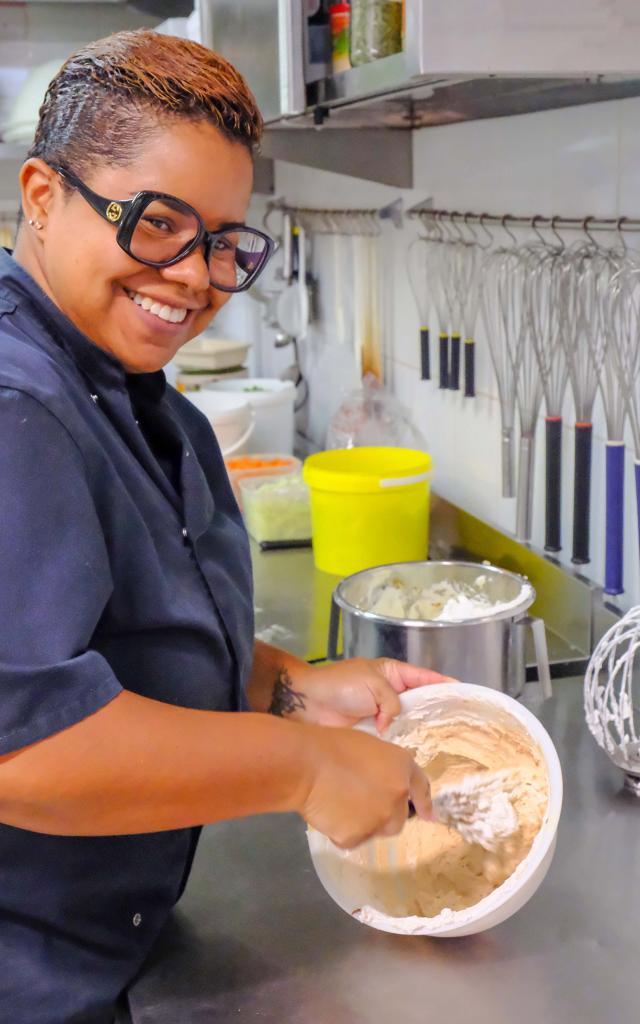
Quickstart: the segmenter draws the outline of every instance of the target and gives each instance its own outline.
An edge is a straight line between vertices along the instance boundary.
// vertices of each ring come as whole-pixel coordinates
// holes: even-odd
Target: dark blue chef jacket
[[[0,755],[24,747],[81,721],[108,703],[124,689],[160,701],[196,709],[235,711],[245,709],[244,685],[252,660],[253,616],[251,573],[247,540],[214,436],[204,417],[157,374],[127,376],[119,362],[89,341],[57,308],[6,251],[0,250]],[[197,829],[121,837],[71,838],[44,835],[0,825],[0,1021],[12,1024],[86,1024],[111,1020],[110,1006],[137,971],[185,883],[197,841]]]

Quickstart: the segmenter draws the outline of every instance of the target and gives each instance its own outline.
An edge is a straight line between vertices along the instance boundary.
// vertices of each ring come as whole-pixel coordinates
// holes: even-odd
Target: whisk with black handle
[[[593,319],[597,314],[593,299],[593,289],[589,284],[591,263],[595,255],[595,247],[581,243],[566,251],[561,270],[560,293],[560,307],[561,322],[560,341],[564,348],[575,412],[572,562],[579,565],[590,563],[590,523],[593,410],[598,387],[598,369],[594,362],[588,335],[593,326]]]
[[[418,235],[409,246],[407,258],[407,268],[410,285],[420,320],[420,363],[422,380],[431,380],[430,330],[429,326],[432,303],[432,278],[431,269],[433,246],[428,237]]]
[[[565,351],[560,338],[562,327],[561,311],[563,247],[544,245],[532,249],[534,258],[528,283],[531,320],[531,337],[536,357],[538,372],[545,402],[546,463],[545,514],[545,550],[554,553],[561,551],[562,416],[562,410],[569,377]]]

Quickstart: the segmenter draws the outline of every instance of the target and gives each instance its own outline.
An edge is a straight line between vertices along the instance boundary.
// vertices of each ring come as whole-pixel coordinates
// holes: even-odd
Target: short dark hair
[[[224,58],[198,43],[146,30],[119,32],[87,45],[67,59],[49,86],[40,110],[36,135],[28,156],[39,157],[49,164],[66,166],[82,176],[98,163],[120,167],[134,158],[162,124],[177,118],[206,122],[214,126],[228,139],[243,145],[252,153],[257,150],[262,132],[263,122],[254,97],[240,73]]]

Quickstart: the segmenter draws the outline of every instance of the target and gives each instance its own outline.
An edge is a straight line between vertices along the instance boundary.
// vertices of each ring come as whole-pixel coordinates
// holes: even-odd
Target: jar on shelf
[[[358,66],[400,52],[402,48],[403,0],[352,0],[350,34],[351,38],[350,53],[352,66]]]
[[[350,55],[350,3],[336,3],[329,6],[329,11],[332,41],[332,67],[334,75],[351,68]]]

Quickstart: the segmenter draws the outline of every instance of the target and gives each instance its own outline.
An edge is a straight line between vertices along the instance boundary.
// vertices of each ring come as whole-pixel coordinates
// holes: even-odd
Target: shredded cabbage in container
[[[307,540],[311,537],[310,500],[308,488],[299,474],[288,474],[276,477],[266,477],[240,480],[240,486],[242,495],[245,524],[250,534],[257,542]]]

